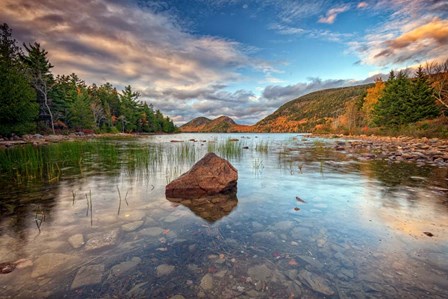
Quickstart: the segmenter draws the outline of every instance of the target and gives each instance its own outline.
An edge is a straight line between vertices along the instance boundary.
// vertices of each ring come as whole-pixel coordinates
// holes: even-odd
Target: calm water
[[[119,152],[119,160],[109,165],[99,165],[93,156],[79,161],[81,171],[72,166],[60,167],[60,178],[44,184],[38,180],[27,182],[2,175],[0,181],[0,263],[20,261],[13,272],[0,275],[0,298],[170,298],[178,294],[188,298],[386,298],[448,298],[448,170],[441,168],[419,167],[413,164],[389,164],[379,161],[356,161],[333,149],[336,140],[317,139],[295,134],[183,134],[166,136],[153,136],[133,140],[109,141]],[[172,203],[165,198],[164,189],[166,184],[187,170],[209,150],[214,149],[222,156],[226,156],[239,171],[238,192],[224,204],[190,207]],[[152,158],[148,160],[138,156],[123,161],[123,154],[145,148]],[[230,138],[239,138],[233,145],[240,150],[219,148]],[[173,139],[185,141],[172,144]]]

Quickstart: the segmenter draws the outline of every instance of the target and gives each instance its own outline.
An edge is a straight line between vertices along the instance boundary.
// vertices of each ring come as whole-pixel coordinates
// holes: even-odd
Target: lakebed
[[[408,150],[430,156],[431,164],[416,154],[415,159],[398,144],[392,159],[389,149],[382,149],[382,143],[363,143],[297,134],[247,134],[196,134],[158,135],[136,138],[95,140],[33,147],[7,149],[11,161],[24,159],[18,166],[11,162],[1,177],[0,263],[13,262],[15,267],[12,272],[0,275],[0,297],[22,298],[43,297],[97,298],[150,297],[155,298],[186,297],[222,298],[367,297],[446,298],[448,294],[448,173],[443,154],[433,158],[424,144]],[[173,203],[165,199],[165,185],[187,170],[210,150],[229,160],[239,172],[238,193],[229,198],[226,206],[191,207]]]

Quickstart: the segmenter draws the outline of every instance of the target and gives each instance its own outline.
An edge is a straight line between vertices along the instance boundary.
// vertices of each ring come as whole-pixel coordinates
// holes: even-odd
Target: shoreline
[[[379,136],[355,135],[351,136],[330,134],[312,134],[310,138],[317,137],[335,138],[335,142],[334,149],[361,161],[376,160],[383,160],[392,163],[411,162],[415,163],[419,166],[427,165],[439,167],[448,167],[448,140],[436,138],[418,138],[403,136],[398,137],[386,136]]]
[[[413,162],[420,166],[427,165],[439,167],[448,167],[448,139],[430,138],[418,138],[403,136],[396,137],[390,136],[361,135],[323,134],[309,133],[306,138],[316,138],[321,137],[335,140],[333,149],[359,161],[378,160],[384,160],[390,163]],[[4,138],[0,138],[0,149],[10,148],[17,146],[30,144],[36,146],[44,145],[66,141],[87,140],[111,137],[120,138],[138,138],[150,135],[168,135],[161,133],[146,134],[126,133],[120,133],[88,134],[73,133],[66,135],[44,135],[38,134],[18,136],[14,136],[10,139]]]
[[[141,134],[119,133],[114,134],[110,133],[98,134],[83,134],[71,133],[67,135],[58,134],[54,135],[45,135],[37,134],[18,136],[14,136],[10,138],[0,138],[0,149],[4,148],[8,148],[17,146],[30,144],[35,146],[39,146],[44,145],[66,141],[84,140],[88,140],[98,138],[106,137],[137,138],[141,136],[151,135],[153,134],[147,134],[143,135]]]

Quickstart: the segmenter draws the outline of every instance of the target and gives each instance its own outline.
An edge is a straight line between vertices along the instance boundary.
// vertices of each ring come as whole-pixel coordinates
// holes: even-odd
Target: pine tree
[[[16,40],[12,38],[12,31],[6,23],[0,25],[0,120],[0,135],[9,135],[14,133],[19,135],[31,132],[35,130],[35,125],[34,121],[37,117],[38,113],[38,105],[36,101],[36,94],[34,90],[30,85],[23,73],[23,66],[19,59],[20,51],[16,44]]]
[[[439,115],[440,111],[435,102],[433,95],[433,90],[428,81],[427,76],[424,72],[422,67],[420,65],[416,73],[414,81],[412,83],[412,91],[411,104],[413,108],[410,117],[409,122],[415,122],[424,119],[435,117]]]
[[[375,105],[373,113],[373,123],[380,126],[399,126],[410,122],[413,107],[411,99],[412,95],[412,87],[411,82],[406,73],[400,71],[396,78],[395,75],[393,71],[392,71],[386,83],[382,97],[380,97],[377,104]]]
[[[50,92],[53,81],[53,76],[50,71],[53,66],[49,61],[48,56],[47,58],[48,52],[41,48],[39,43],[33,43],[35,44],[23,45],[28,54],[25,55],[21,55],[22,60],[27,67],[27,73],[31,83],[36,90],[38,97],[38,101],[41,107],[39,116],[42,120],[46,120],[48,114],[50,124],[53,134],[55,134],[53,114],[51,108],[51,101],[49,97]]]

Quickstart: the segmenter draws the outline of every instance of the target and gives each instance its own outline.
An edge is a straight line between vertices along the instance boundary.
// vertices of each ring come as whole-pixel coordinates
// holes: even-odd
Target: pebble
[[[211,274],[209,273],[207,273],[207,274],[203,276],[200,283],[200,287],[204,290],[211,290],[213,287],[213,278]]]
[[[68,239],[68,241],[72,247],[76,249],[79,248],[83,245],[84,245],[84,238],[82,234],[76,234],[72,236]]]
[[[156,269],[156,273],[157,277],[165,276],[170,274],[174,271],[175,267],[176,266],[165,264],[160,264]]]

